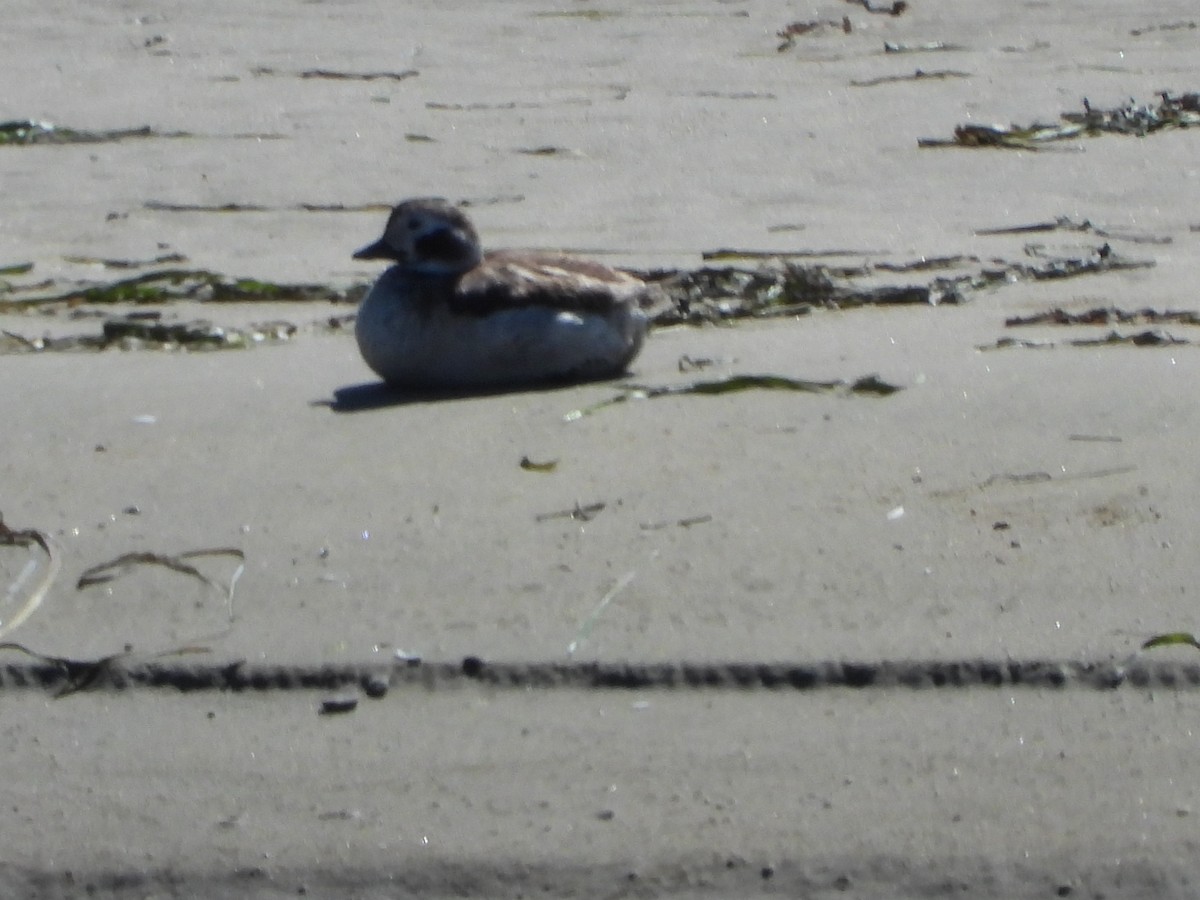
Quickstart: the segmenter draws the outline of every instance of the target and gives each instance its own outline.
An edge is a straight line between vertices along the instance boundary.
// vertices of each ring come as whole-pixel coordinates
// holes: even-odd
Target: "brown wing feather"
[[[597,262],[555,254],[497,251],[487,254],[481,264],[463,275],[457,284],[451,304],[456,311],[483,315],[501,309],[528,306],[546,306],[580,312],[602,312],[636,301],[646,286],[640,279]]]

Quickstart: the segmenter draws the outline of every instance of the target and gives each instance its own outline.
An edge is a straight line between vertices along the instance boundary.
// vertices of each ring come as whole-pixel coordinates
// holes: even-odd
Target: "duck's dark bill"
[[[353,259],[394,259],[395,255],[393,251],[389,249],[382,238],[371,244],[360,249],[353,254]]]

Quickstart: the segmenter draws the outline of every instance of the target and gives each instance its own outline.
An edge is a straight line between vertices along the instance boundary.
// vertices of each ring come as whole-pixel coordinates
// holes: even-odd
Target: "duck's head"
[[[353,253],[354,259],[389,259],[408,269],[427,275],[459,275],[478,265],[482,259],[482,250],[474,227],[462,211],[441,198],[419,198],[405,201],[393,208],[381,239]]]

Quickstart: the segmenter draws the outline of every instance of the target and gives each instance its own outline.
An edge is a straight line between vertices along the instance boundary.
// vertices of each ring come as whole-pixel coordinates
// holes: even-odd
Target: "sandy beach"
[[[0,513],[9,529],[45,536],[61,570],[28,620],[7,630],[49,565],[35,540],[0,542],[0,637],[1,734],[8,769],[0,893],[15,897],[862,897],[1192,897],[1200,880],[1200,658],[1192,646],[1139,649],[1155,634],[1200,632],[1195,600],[1200,372],[1200,172],[1197,127],[1155,127],[1140,136],[1093,128],[1052,140],[1007,126],[1064,125],[1063,113],[1145,108],[1200,90],[1196,9],[1188,3],[910,4],[899,16],[844,2],[288,3],[20,3],[0,40],[1,120],[53,122],[44,142],[0,144],[0,374]],[[917,286],[947,303],[805,302],[752,317],[657,328],[624,381],[486,395],[428,396],[384,391],[359,357],[349,325],[355,297],[381,270],[350,255],[378,235],[391,203],[426,194],[464,202],[488,246],[570,250],[646,273],[812,269],[851,293]],[[263,346],[205,351],[129,338],[95,349],[113,320],[181,326],[201,320]],[[186,299],[107,302],[84,291],[162,271],[208,287]],[[687,393],[686,387],[745,376],[832,387]],[[1011,146],[929,147],[965,126],[999,126]],[[788,668],[863,673],[860,684],[770,679]],[[309,300],[270,301],[269,286],[319,285]],[[236,303],[204,299],[230,284],[259,294]],[[886,395],[849,389],[868,375],[900,390]],[[616,686],[589,673],[651,672]]]

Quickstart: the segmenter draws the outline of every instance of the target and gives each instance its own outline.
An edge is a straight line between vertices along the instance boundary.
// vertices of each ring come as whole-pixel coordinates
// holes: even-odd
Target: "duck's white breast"
[[[395,266],[380,278],[360,306],[355,332],[364,361],[385,380],[393,384],[415,386],[482,386],[606,378],[621,374],[643,344],[647,323],[644,315],[633,303],[602,312],[569,312],[542,305],[507,308],[485,315],[455,314],[445,302],[417,304],[410,275]]]

